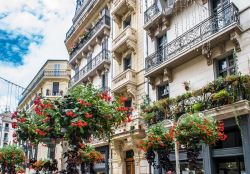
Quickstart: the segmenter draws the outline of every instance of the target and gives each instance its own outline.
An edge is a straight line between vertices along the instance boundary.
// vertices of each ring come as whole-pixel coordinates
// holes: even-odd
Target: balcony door
[[[60,64],[54,64],[54,76],[60,76]]]
[[[87,59],[87,71],[90,71],[92,68],[92,62],[93,64],[92,59],[92,54],[90,54],[92,53],[88,54]]]
[[[53,82],[53,90],[52,88],[53,92],[53,94],[52,92],[53,96],[55,96],[59,94],[59,82]]]
[[[166,33],[160,37],[157,38],[157,42],[156,45],[157,43],[157,48],[156,48],[158,52],[158,56],[157,61],[159,63],[163,62],[164,58],[165,60],[165,55],[166,53],[164,47],[166,45],[167,41],[167,37]]]
[[[223,28],[231,23],[231,14],[232,16],[231,8],[227,8],[225,7],[229,4],[229,0],[212,0],[212,11],[215,16],[214,21],[214,32],[216,32]]]

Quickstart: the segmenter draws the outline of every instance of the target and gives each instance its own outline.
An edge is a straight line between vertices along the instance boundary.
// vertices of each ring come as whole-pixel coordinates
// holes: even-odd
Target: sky
[[[64,42],[66,33],[72,24],[72,20],[75,10],[75,0],[0,0],[0,77],[3,77],[21,86],[26,87],[47,59],[68,59],[68,54]],[[0,80],[0,113],[10,99],[7,95],[8,85],[4,81]],[[12,101],[12,106],[17,101]]]

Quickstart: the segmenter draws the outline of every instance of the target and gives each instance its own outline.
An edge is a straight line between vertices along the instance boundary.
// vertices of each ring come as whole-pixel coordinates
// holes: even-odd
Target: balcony
[[[18,103],[19,106],[34,88],[35,89],[38,84],[44,79],[49,78],[49,79],[53,78],[58,79],[63,79],[61,78],[69,79],[70,77],[69,71],[65,70],[52,70],[47,69],[40,71],[36,76],[35,78],[28,86],[24,91],[21,98]]]
[[[98,72],[109,68],[111,55],[110,51],[106,50],[103,50],[96,56],[86,65],[71,79],[70,86],[74,86],[80,83],[81,82],[88,82],[91,78],[91,77],[99,74],[101,72]]]
[[[87,0],[82,2],[84,3],[77,9],[74,17],[72,21],[73,21],[73,24],[66,34],[66,36],[65,43],[69,41],[70,40],[74,40],[73,37],[74,33],[79,33],[79,29],[80,31],[91,19],[102,7],[103,6],[109,2],[106,0]]]
[[[212,62],[210,52],[211,52],[211,48],[220,42],[231,40],[234,44],[237,51],[241,49],[238,40],[238,35],[241,31],[240,23],[239,19],[238,10],[236,6],[232,3],[231,3],[219,12],[213,15],[178,37],[169,43],[164,46],[163,49],[159,50],[147,57],[145,61],[146,67],[146,72],[145,76],[148,77],[157,76],[159,73],[163,73],[166,69],[170,69],[183,63],[197,56],[202,54],[207,60],[209,66]]]
[[[136,138],[134,137],[140,138],[144,138],[145,136],[145,131],[143,130],[143,126],[144,122],[143,119],[138,116],[134,116],[132,119],[132,121],[128,123],[124,123],[117,128],[115,130],[112,140],[122,140],[127,138],[132,135],[130,134],[133,133],[133,137]],[[129,143],[131,143],[130,141]]]
[[[98,43],[100,43],[102,38],[109,35],[110,29],[110,17],[105,15],[90,29],[90,30],[80,41],[73,49],[70,53],[70,63],[72,63],[77,57],[77,59],[81,59],[81,56],[88,52],[91,47],[92,47]],[[80,54],[81,53],[83,54]]]
[[[129,52],[131,53],[135,53],[136,49],[136,45],[137,41],[136,36],[136,30],[134,29],[130,26],[129,26],[125,28],[123,32],[116,37],[113,41],[113,47],[112,52],[114,57],[117,61],[120,65],[121,63],[122,55]]]
[[[112,92],[117,94],[126,93],[131,96],[135,98],[136,96],[136,72],[134,70],[130,69],[129,69],[114,77],[114,78],[112,82]]]
[[[135,13],[136,9],[136,0],[115,0],[115,2],[113,4],[113,11],[111,13],[115,21],[118,25],[120,27],[121,27],[122,21],[122,17],[129,14],[134,13]]]
[[[166,14],[164,14],[164,13],[157,3],[156,2],[150,6],[144,13],[144,28],[147,32],[151,38],[153,38],[155,34],[157,29],[166,30],[169,25],[169,17],[172,13],[172,8],[168,8],[166,11]]]

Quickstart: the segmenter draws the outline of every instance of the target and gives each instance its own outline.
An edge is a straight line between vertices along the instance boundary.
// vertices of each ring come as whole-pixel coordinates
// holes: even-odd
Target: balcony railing
[[[77,20],[83,17],[86,13],[90,11],[95,4],[96,4],[97,0],[92,0],[88,3],[84,3],[80,8],[80,9],[77,10],[75,15],[73,19],[73,23],[77,23]],[[73,24],[66,34],[66,40],[72,35],[76,28],[75,29],[75,24]]]
[[[75,47],[70,54],[70,59],[71,59],[79,52],[82,47],[86,45],[89,40],[99,31],[97,30],[100,30],[102,26],[106,25],[110,26],[110,17],[106,15],[104,15],[95,25],[81,40]]]
[[[161,11],[160,10],[157,4],[158,3],[155,3],[151,5],[144,13],[144,22],[145,24],[157,14]]]
[[[135,71],[131,69],[127,69],[127,70],[123,72],[115,77],[114,78],[112,82],[113,84],[113,89],[111,89],[115,92],[119,91],[120,88],[125,87],[126,87],[127,84],[131,84],[135,85],[136,83],[136,73]]]
[[[23,101],[27,96],[31,90],[33,90],[36,86],[42,79],[42,78],[47,77],[69,77],[69,72],[66,70],[44,70],[40,71],[33,81],[32,81],[24,91],[20,100],[19,99],[18,105],[23,102]]]
[[[110,51],[106,50],[104,50],[102,51],[89,62],[88,63],[88,64],[84,66],[81,70],[72,77],[70,85],[72,86],[84,77],[86,77],[89,73],[91,71],[97,67],[99,65],[105,60],[110,60],[111,56],[111,55]]]
[[[161,49],[157,51],[148,57],[147,57],[145,61],[146,65],[146,72],[148,72],[156,68],[174,57],[176,57],[182,53],[189,50],[193,48],[200,43],[207,40],[209,38],[214,35],[218,33],[228,26],[229,26],[234,23],[238,23],[239,25],[239,21],[238,8],[232,3],[230,4],[229,4],[219,12],[215,13],[210,17],[200,23],[194,27],[178,37],[174,40],[167,44]]]

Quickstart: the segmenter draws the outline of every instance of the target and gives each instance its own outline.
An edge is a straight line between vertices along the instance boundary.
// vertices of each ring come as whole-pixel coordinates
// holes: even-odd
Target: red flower
[[[18,122],[22,123],[26,121],[26,118],[18,118],[17,121],[20,121]]]
[[[17,111],[16,111],[13,113],[12,114],[11,118],[13,119],[17,117]]]
[[[36,97],[35,101],[34,99],[34,104],[37,105],[41,104],[41,99],[38,97]]]
[[[123,102],[127,101],[128,99],[124,97],[119,97],[120,101]]]
[[[89,124],[87,122],[83,122],[80,120],[79,120],[76,122],[71,123],[72,128],[73,127],[75,127],[82,128],[80,127],[85,127]]]
[[[14,132],[12,136],[14,137],[17,137],[17,134],[15,133]]]
[[[13,122],[12,124],[12,128],[15,129],[18,127],[18,126],[16,122]]]
[[[35,132],[40,135],[43,136],[45,136],[47,134],[39,129],[36,129]]]
[[[88,118],[92,118],[93,116],[93,115],[86,112],[85,113],[85,117]]]
[[[35,113],[40,116],[42,115],[41,109],[37,106],[34,108]]]
[[[92,106],[92,104],[81,99],[78,99],[79,104],[83,105],[84,106],[88,106],[88,107]]]
[[[111,96],[109,96],[107,91],[103,91],[101,97],[102,99],[106,101],[110,101],[111,100]]]
[[[121,106],[117,108],[117,111],[129,111],[129,109],[130,108]]]
[[[73,118],[77,117],[76,116],[72,110],[66,112],[66,116]]]

